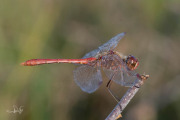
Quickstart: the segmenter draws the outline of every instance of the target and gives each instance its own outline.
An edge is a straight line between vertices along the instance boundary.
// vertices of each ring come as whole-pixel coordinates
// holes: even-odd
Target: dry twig
[[[129,88],[125,94],[115,107],[113,110],[108,116],[105,120],[113,120],[118,119],[125,107],[127,106],[131,99],[132,99],[139,89],[142,84],[143,86],[144,81],[150,76],[148,75],[140,75],[138,74],[133,86]]]

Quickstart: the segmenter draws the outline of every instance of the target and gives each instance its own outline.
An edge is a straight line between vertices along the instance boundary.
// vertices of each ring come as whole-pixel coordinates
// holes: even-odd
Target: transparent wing
[[[100,53],[99,47],[98,49],[96,49],[84,55],[82,58],[87,58],[94,57],[98,54]]]
[[[102,83],[102,79],[101,72],[99,69],[91,67],[91,66],[86,65],[82,65],[78,67],[74,70],[74,79],[76,83],[82,90],[86,92],[91,93],[97,90]]]
[[[112,80],[113,81],[117,83],[117,84],[121,84],[123,86],[127,87],[131,87],[136,79],[137,77],[136,78],[136,73],[133,71],[128,71],[128,70],[123,68],[123,67],[120,68],[117,70],[116,71],[108,69],[104,69],[104,71],[106,75],[110,80],[114,74],[114,76]]]
[[[100,51],[105,52],[103,51],[108,51],[114,49],[118,44],[120,40],[124,37],[125,33],[124,31],[123,33],[121,33],[110,39],[110,40],[99,47]]]
[[[125,33],[124,31],[123,33],[121,33],[110,39],[110,40],[99,47],[97,48],[99,49],[96,49],[86,54],[84,54],[86,55],[82,57],[85,58],[93,57],[102,52],[106,52],[110,50],[112,50],[116,47],[120,40],[124,37]]]

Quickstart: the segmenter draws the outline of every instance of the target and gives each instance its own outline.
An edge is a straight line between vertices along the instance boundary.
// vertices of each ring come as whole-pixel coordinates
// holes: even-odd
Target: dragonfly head
[[[129,70],[135,70],[138,66],[139,64],[138,59],[131,55],[129,55],[126,60],[126,63]]]

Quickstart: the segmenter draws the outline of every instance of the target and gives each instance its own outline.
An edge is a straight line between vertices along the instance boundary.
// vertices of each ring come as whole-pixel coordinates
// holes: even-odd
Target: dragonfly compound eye
[[[138,66],[139,64],[138,59],[131,55],[129,55],[126,60],[126,63],[129,70],[135,70]]]

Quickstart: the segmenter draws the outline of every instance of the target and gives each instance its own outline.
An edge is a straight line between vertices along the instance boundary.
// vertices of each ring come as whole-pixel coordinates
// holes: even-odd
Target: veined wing
[[[110,39],[110,40],[99,47],[100,51],[104,52],[107,51],[114,49],[118,44],[120,40],[124,37],[125,33],[124,31],[123,33],[121,33]]]
[[[123,86],[127,87],[131,87],[136,79],[137,78],[136,76],[136,72],[134,71],[130,71],[123,67],[120,67],[116,70],[104,69],[104,71],[106,75],[110,80],[112,77],[113,76],[112,82],[113,81],[117,83],[117,84],[121,84]]]
[[[74,79],[76,83],[82,90],[86,92],[91,93],[97,90],[102,83],[102,78],[100,69],[95,68],[87,65],[81,65],[75,69],[73,73],[74,73]]]
[[[110,39],[109,41],[98,47],[98,49],[96,49],[86,54],[84,54],[86,55],[82,57],[85,58],[93,57],[102,52],[106,52],[110,50],[112,50],[116,47],[120,40],[124,37],[125,33],[124,31],[123,33],[121,33]]]
[[[98,49],[100,48],[96,49],[86,54],[82,57],[83,59],[86,58],[94,57],[98,54],[100,53],[100,49]]]

